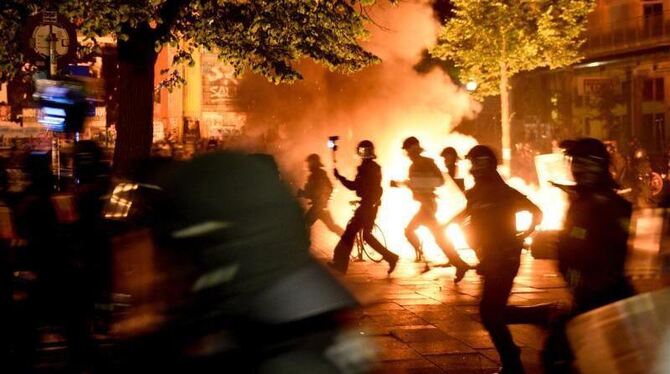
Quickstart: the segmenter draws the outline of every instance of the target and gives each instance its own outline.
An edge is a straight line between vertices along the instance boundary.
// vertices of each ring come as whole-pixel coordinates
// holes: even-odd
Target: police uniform
[[[311,205],[305,215],[305,219],[307,227],[311,227],[317,220],[321,220],[329,230],[341,236],[344,230],[335,223],[328,208],[328,204],[333,188],[332,184],[329,179],[326,172],[321,168],[317,168],[310,173],[306,183],[299,196],[310,200]]]
[[[469,266],[461,259],[450,242],[446,238],[443,228],[436,219],[437,205],[435,189],[444,183],[444,179],[441,172],[432,159],[422,156],[417,156],[413,161],[409,171],[409,177],[408,186],[412,191],[414,199],[420,203],[420,208],[409,223],[405,230],[405,234],[408,240],[415,250],[419,259],[422,255],[421,246],[418,236],[415,232],[421,225],[427,227],[430,231],[439,247],[441,248],[451,263],[457,267],[465,269]]]
[[[569,285],[574,295],[574,312],[581,313],[633,295],[633,289],[626,276],[624,267],[627,255],[627,245],[632,208],[631,204],[616,194],[613,190],[599,192],[583,191],[572,201],[566,216],[565,225],[558,242],[559,268]]]
[[[336,173],[337,179],[349,190],[355,191],[360,200],[360,204],[345,229],[334,251],[333,267],[343,273],[347,271],[349,260],[356,234],[362,230],[364,240],[376,251],[382,255],[385,260],[391,264],[391,271],[395,266],[398,256],[386,248],[372,235],[371,231],[375,222],[383,191],[381,184],[382,175],[380,166],[370,158],[364,159],[357,169],[357,174],[353,182]]]
[[[510,331],[507,325],[514,317],[517,307],[507,305],[513,285],[514,279],[518,272],[523,239],[517,235],[516,224],[516,213],[520,211],[528,211],[535,215],[541,214],[540,209],[523,195],[509,186],[496,174],[494,179],[486,183],[479,183],[466,192],[467,204],[466,213],[470,218],[469,231],[469,242],[476,251],[479,259],[478,272],[484,277],[480,305],[480,313],[482,322],[489,333],[500,356],[504,368],[523,373],[519,357],[521,351],[514,342]]]
[[[590,137],[576,140],[564,141],[561,145],[567,155],[572,157],[571,170],[576,182],[566,217],[564,227],[560,234],[557,246],[559,270],[568,284],[573,296],[573,310],[555,322],[547,339],[543,353],[543,359],[546,373],[563,373],[571,362],[572,356],[565,331],[565,323],[574,316],[633,295],[634,289],[625,275],[624,267],[628,250],[627,246],[632,209],[632,205],[615,192],[616,185],[610,173],[610,157],[603,143]]]

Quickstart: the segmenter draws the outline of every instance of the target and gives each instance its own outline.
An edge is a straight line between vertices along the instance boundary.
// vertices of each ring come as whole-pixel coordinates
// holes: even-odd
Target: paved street
[[[387,274],[387,263],[352,262],[346,276],[340,279],[356,296],[364,307],[357,313],[359,332],[373,341],[379,350],[378,373],[432,373],[483,374],[494,373],[499,366],[499,359],[487,333],[480,322],[477,305],[480,292],[480,280],[473,270],[457,285],[453,284],[454,269],[435,267],[423,274],[424,265],[413,262],[413,258],[403,258],[390,278]],[[520,305],[569,300],[565,285],[556,270],[554,261],[533,259],[529,253],[523,253],[521,270],[515,281],[511,302]],[[634,242],[636,247],[629,268],[639,292],[646,292],[670,284],[667,279],[661,279],[654,257],[654,241],[658,241],[659,228],[653,229],[645,224],[645,230],[637,230],[640,234]],[[511,326],[515,341],[522,349],[522,359],[528,373],[542,373],[539,357],[544,338],[543,328],[527,325]],[[62,367],[65,352],[61,336],[46,335],[39,367],[43,373],[56,372]],[[313,231],[313,253],[323,263],[330,260],[337,238],[317,223]],[[461,255],[469,261],[473,261],[473,252],[461,250]],[[389,242],[389,248],[399,248],[393,245]]]
[[[416,264],[410,259],[400,259],[397,270],[388,278],[386,272],[388,267],[386,263],[353,262],[343,281],[353,292],[364,306],[358,317],[360,331],[376,343],[379,349],[379,373],[428,373],[483,374],[495,372],[499,366],[499,359],[491,341],[479,320],[477,303],[480,291],[480,279],[472,270],[458,286],[453,283],[454,268],[435,268],[422,275],[423,264]],[[520,272],[516,279],[510,302],[519,305],[558,301],[568,301],[568,294],[564,284],[555,268],[555,262],[550,260],[534,260],[529,253],[524,253]],[[515,341],[522,349],[522,358],[528,373],[542,373],[539,357],[539,352],[543,344],[544,333],[541,328],[528,325],[517,325],[511,327]],[[661,286],[657,274],[649,267],[648,257],[643,257],[633,268],[638,290],[649,290]],[[336,239],[330,234],[321,232],[321,228],[318,224],[314,229],[314,239],[313,250],[316,257],[325,262],[330,259]]]

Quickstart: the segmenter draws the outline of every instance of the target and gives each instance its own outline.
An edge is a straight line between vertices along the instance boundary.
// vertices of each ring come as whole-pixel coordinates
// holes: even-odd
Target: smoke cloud
[[[305,79],[292,85],[277,86],[257,77],[247,77],[242,80],[239,91],[241,109],[248,113],[248,125],[251,136],[273,128],[278,129],[281,147],[276,153],[278,161],[288,179],[301,184],[306,176],[304,160],[309,153],[318,153],[329,170],[331,166],[330,151],[326,146],[328,136],[339,135],[338,168],[343,175],[353,178],[358,161],[355,157],[355,146],[362,139],[370,139],[376,144],[378,159],[386,179],[405,177],[409,163],[401,149],[402,140],[409,136],[418,136],[427,155],[436,158],[445,146],[454,146],[461,155],[477,142],[473,139],[450,131],[463,120],[475,117],[481,107],[463,89],[455,85],[445,73],[438,69],[420,75],[413,67],[420,61],[423,52],[434,43],[440,26],[435,18],[430,1],[405,1],[396,6],[385,3],[377,4],[370,12],[373,22],[369,27],[372,36],[364,45],[382,59],[382,63],[348,76],[331,72],[309,61],[299,64]],[[339,223],[344,226],[351,209],[342,201],[355,197],[338,186],[333,206]],[[379,222],[385,221],[385,216],[394,213],[384,209],[383,204]],[[412,204],[409,192],[404,191],[401,197]],[[394,229],[401,237],[396,240],[405,243],[402,231]],[[392,225],[404,225],[409,218],[405,218]],[[390,189],[385,181],[385,196],[389,196]],[[409,206],[410,216],[415,209]],[[441,167],[441,160],[435,159]]]

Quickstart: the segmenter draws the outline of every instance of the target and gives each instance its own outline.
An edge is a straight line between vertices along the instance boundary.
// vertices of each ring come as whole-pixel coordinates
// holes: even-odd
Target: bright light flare
[[[522,211],[516,213],[516,229],[518,232],[522,232],[528,230],[530,227],[532,223],[533,218],[532,214],[528,211]]]
[[[470,249],[470,246],[467,242],[465,235],[462,230],[458,224],[453,223],[449,224],[446,230],[447,236],[452,243],[456,249]]]
[[[474,91],[478,88],[478,84],[476,81],[472,80],[471,80],[467,82],[465,86],[467,91],[473,92]]]
[[[445,146],[453,146],[462,158],[477,142],[474,138],[457,133],[435,134],[429,131],[423,132],[417,127],[411,127],[405,132],[385,136],[377,142],[377,161],[382,167],[384,179],[382,183],[384,192],[376,223],[382,229],[388,249],[407,259],[414,260],[416,253],[405,237],[405,228],[419,208],[419,203],[413,200],[411,192],[407,187],[393,188],[389,186],[391,180],[406,180],[410,161],[400,148],[401,140],[409,136],[418,136],[425,151],[424,155],[433,159],[445,173],[443,159],[438,155]],[[561,228],[568,202],[564,192],[552,186],[548,181],[563,181],[569,177],[569,167],[562,154],[537,155],[536,164],[540,185],[536,186],[518,178],[510,178],[505,181],[525,195],[542,209],[543,218],[538,230],[556,230]],[[438,201],[437,217],[439,222],[446,223],[465,208],[466,202],[464,194],[449,178],[445,178],[447,183],[436,190]],[[470,263],[477,263],[474,251],[470,249],[462,230],[458,225],[452,224],[445,228],[446,234],[464,260]],[[346,201],[354,199],[352,194],[337,185],[331,206],[337,222],[344,225],[351,216],[351,210]],[[417,232],[425,259],[434,262],[446,262],[446,257],[426,228],[420,227]],[[516,214],[516,227],[518,231],[526,231],[532,223],[532,215],[528,211]],[[466,188],[471,188],[474,182],[469,172],[469,161],[460,159],[458,177],[465,179]],[[343,172],[351,179],[355,172],[355,168],[351,166]],[[533,240],[526,238],[525,242],[528,246]]]
[[[378,160],[384,169],[384,193],[377,223],[381,227],[385,234],[389,249],[397,253],[402,257],[410,259],[415,259],[415,251],[405,237],[405,228],[419,209],[419,203],[413,200],[411,192],[408,188],[394,188],[388,187],[391,180],[402,180],[407,179],[407,174],[411,162],[403,152],[399,150],[399,144],[389,144],[383,146],[391,152],[380,152],[380,158],[386,155],[384,159]],[[477,143],[475,139],[458,133],[452,133],[439,137],[429,134],[422,134],[416,128],[413,133],[403,134],[394,138],[401,140],[410,135],[415,135],[420,139],[422,147],[426,150],[424,155],[433,159],[446,176],[443,159],[438,155],[444,147],[453,146],[462,157]],[[445,177],[446,183],[437,189],[438,205],[437,217],[439,222],[445,223],[465,208],[466,202],[465,197],[462,192],[450,178]],[[442,251],[436,244],[430,232],[426,228],[422,227],[417,230],[417,234],[421,242],[423,254],[427,260],[435,262],[446,262],[446,257]],[[456,225],[451,225],[446,229],[447,237],[460,252],[464,259],[475,257],[462,252],[469,248],[461,229]],[[469,172],[469,162],[462,159],[459,163],[459,177],[464,178],[466,186],[471,186],[473,182]]]

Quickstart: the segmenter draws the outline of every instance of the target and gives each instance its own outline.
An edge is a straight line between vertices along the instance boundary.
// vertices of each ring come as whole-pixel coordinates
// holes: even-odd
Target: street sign
[[[48,64],[62,68],[76,58],[77,44],[76,28],[68,19],[54,11],[43,11],[28,18],[25,29],[24,37],[25,47],[25,53],[28,60],[38,66],[43,67]],[[53,56],[54,61],[49,64],[51,56]]]

